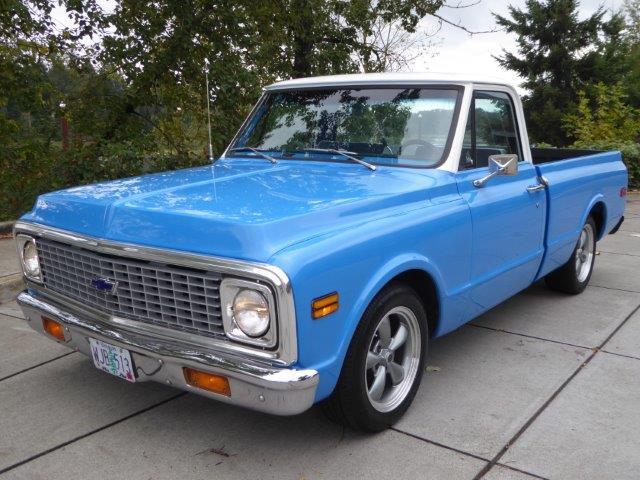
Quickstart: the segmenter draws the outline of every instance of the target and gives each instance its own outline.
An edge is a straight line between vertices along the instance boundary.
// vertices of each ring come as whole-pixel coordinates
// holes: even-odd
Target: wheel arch
[[[360,320],[367,307],[380,292],[390,284],[401,282],[416,291],[426,311],[429,324],[429,335],[433,336],[441,323],[442,305],[444,282],[438,268],[426,257],[411,255],[393,259],[381,268],[363,291],[365,292],[359,302],[356,325]]]
[[[596,239],[600,241],[605,234],[605,230],[607,222],[607,213],[606,206],[603,200],[600,198],[591,205],[588,214],[583,223],[586,222],[586,218],[590,216],[593,218],[596,225]]]
[[[433,337],[434,333],[437,329],[440,319],[440,302],[438,296],[437,286],[432,276],[425,270],[413,268],[400,273],[388,281],[382,288],[384,289],[389,285],[395,283],[401,283],[413,289],[419,297],[427,315],[429,330],[429,338]]]
[[[599,240],[604,236],[604,231],[606,226],[607,212],[603,194],[598,194],[593,197],[584,211],[577,226],[576,235],[576,242],[577,240],[577,236],[591,214],[594,215],[594,219],[596,223],[597,234],[596,239]]]

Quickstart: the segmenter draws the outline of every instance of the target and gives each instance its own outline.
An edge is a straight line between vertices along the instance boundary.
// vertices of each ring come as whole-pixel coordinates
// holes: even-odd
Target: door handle
[[[541,177],[538,177],[538,183],[539,184],[526,187],[526,190],[530,193],[538,192],[539,191],[543,190],[548,187],[549,183],[547,179],[543,176],[539,176]]]

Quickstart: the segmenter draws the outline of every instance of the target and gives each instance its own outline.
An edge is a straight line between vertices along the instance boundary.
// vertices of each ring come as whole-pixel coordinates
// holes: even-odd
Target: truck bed
[[[602,153],[602,151],[585,149],[554,148],[531,148],[533,163],[537,165],[552,162],[571,159],[574,158]]]
[[[548,184],[547,189],[547,224],[545,240],[546,253],[537,278],[540,278],[564,264],[570,256],[574,248],[587,214],[591,212],[598,217],[595,222],[599,225],[598,240],[614,228],[619,221],[624,211],[625,201],[621,188],[627,185],[627,173],[619,151],[598,152],[593,150],[561,149],[546,148],[548,149],[532,149],[532,156],[539,176],[544,178]]]

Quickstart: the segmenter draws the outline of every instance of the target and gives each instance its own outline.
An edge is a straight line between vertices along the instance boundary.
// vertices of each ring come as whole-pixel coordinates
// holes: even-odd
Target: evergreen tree
[[[624,6],[625,12],[628,16],[629,32],[629,37],[632,43],[636,45],[640,45],[640,0],[625,0]]]
[[[495,15],[498,24],[518,36],[518,54],[503,50],[503,54],[496,58],[503,67],[517,72],[525,79],[523,86],[530,92],[523,98],[530,134],[533,141],[542,141],[559,146],[568,145],[572,139],[563,129],[562,117],[576,109],[579,91],[597,83],[616,84],[628,68],[625,58],[628,44],[623,40],[624,20],[620,14],[613,15],[610,20],[605,20],[605,12],[601,7],[592,15],[582,20],[578,16],[579,1],[575,0],[527,0],[524,9],[509,6],[509,16]]]
[[[628,39],[630,46],[630,50],[628,59],[629,65],[629,72],[626,78],[625,83],[630,103],[636,107],[640,107],[640,0],[626,0],[625,5],[625,12],[627,16],[628,32]]]

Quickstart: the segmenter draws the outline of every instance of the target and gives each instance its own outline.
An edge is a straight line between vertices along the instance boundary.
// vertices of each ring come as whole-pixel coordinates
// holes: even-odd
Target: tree
[[[277,12],[273,21],[290,34],[286,42],[294,47],[286,56],[291,57],[293,69],[281,72],[286,76],[303,77],[318,74],[355,72],[361,69],[368,71],[382,71],[394,65],[395,60],[401,61],[402,56],[397,47],[411,42],[410,36],[414,33],[418,22],[427,15],[433,15],[444,4],[443,0],[292,0],[290,7]],[[393,41],[387,34],[395,36]],[[288,52],[285,44],[283,51]],[[296,11],[300,12],[297,19]]]
[[[592,102],[585,91],[579,92],[577,112],[566,115],[564,119],[565,128],[580,142],[590,144],[600,142],[633,142],[640,143],[640,110],[631,106],[627,102],[627,96],[621,83],[614,85],[606,85],[601,82],[595,85],[595,98]]]
[[[211,81],[213,144],[215,152],[222,152],[266,84],[281,79],[304,76],[395,69],[403,65],[421,19],[429,15],[462,28],[438,13],[445,0],[246,0],[223,1],[197,0],[120,0],[106,3],[102,0],[5,0],[0,8],[0,220],[14,218],[31,205],[35,194],[75,184],[203,163],[206,136],[204,68],[208,68]],[[60,25],[54,17],[62,10],[71,18],[70,26]]]
[[[630,44],[630,50],[628,58],[629,66],[629,72],[625,79],[626,86],[629,97],[629,102],[636,107],[640,107],[640,0],[626,0],[625,5],[625,12],[627,16],[628,32],[628,40]]]
[[[358,58],[367,58],[367,69],[377,71],[389,66],[389,57],[381,53],[375,44],[362,40],[373,34],[378,21],[383,21],[404,32],[412,32],[421,18],[437,10],[442,4],[442,0],[289,0],[217,2],[206,0],[190,0],[187,4],[182,0],[161,0],[151,3],[134,0],[121,0],[104,21],[112,28],[105,33],[100,60],[103,65],[122,76],[131,92],[129,111],[142,116],[160,132],[165,147],[184,154],[203,144],[204,131],[196,126],[202,125],[204,81],[203,70],[207,57],[215,100],[212,112],[214,151],[221,151],[237,128],[264,85],[280,78],[355,72],[359,69]]]
[[[562,117],[575,109],[578,98],[578,91],[598,82],[607,84],[616,83],[625,70],[626,43],[622,41],[622,32],[625,26],[621,15],[615,14],[607,22],[604,18],[606,12],[601,8],[583,21],[578,17],[578,0],[527,0],[524,9],[509,6],[509,17],[495,15],[497,23],[508,31],[517,35],[518,55],[504,50],[501,56],[496,57],[500,65],[521,75],[524,79],[523,85],[529,92],[523,99],[531,137],[535,141],[542,141],[560,146],[569,144],[572,136],[562,129]]]
[[[362,31],[360,41],[365,46],[364,51],[354,55],[358,70],[364,72],[381,71],[390,72],[406,70],[410,69],[412,62],[421,56],[432,51],[436,43],[433,38],[439,29],[434,32],[423,31],[419,32],[410,32],[402,28],[399,21],[387,22],[379,18],[374,21],[370,35]]]
[[[626,92],[626,87],[621,83],[612,86],[599,83],[594,88],[596,93],[592,101],[583,90],[579,95],[579,104],[576,112],[566,116],[564,120],[565,126],[573,135],[576,140],[573,147],[601,150],[617,150],[621,152],[623,160],[627,167],[630,188],[640,188],[640,109],[628,104]]]
[[[625,12],[628,17],[629,33],[629,37],[631,42],[636,45],[640,44],[640,0],[625,0],[624,7]]]

